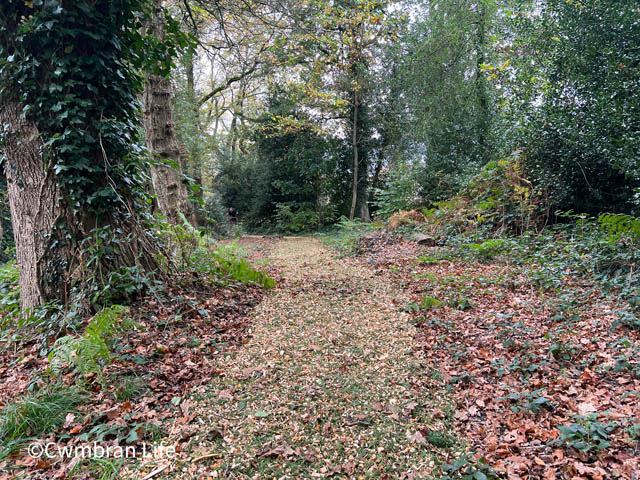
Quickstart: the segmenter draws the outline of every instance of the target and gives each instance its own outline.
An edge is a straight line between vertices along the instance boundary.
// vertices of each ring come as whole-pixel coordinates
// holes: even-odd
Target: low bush
[[[275,287],[275,281],[264,272],[253,268],[250,263],[240,256],[238,248],[220,245],[203,230],[196,229],[188,222],[186,218],[182,217],[182,225],[163,224],[160,233],[166,240],[171,257],[166,259],[166,263],[173,262],[181,272],[205,275],[215,282],[222,285],[235,281],[243,283],[253,283],[266,288],[271,288]]]
[[[303,204],[299,205],[292,202],[287,203],[280,203],[276,204],[276,212],[275,217],[277,230],[284,233],[295,233],[308,232],[316,229],[319,225],[319,217],[315,209],[308,205]]]

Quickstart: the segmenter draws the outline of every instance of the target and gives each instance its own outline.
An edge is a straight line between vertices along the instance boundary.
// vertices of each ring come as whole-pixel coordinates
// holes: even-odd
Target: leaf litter
[[[211,384],[196,387],[192,396],[198,416],[194,421],[200,430],[214,429],[221,434],[212,440],[201,434],[194,436],[182,451],[189,452],[173,464],[168,478],[292,478],[355,478],[408,479],[431,478],[441,464],[453,458],[453,451],[437,448],[423,439],[421,431],[428,425],[432,429],[445,429],[444,405],[433,414],[433,408],[440,400],[426,395],[421,353],[413,347],[416,330],[397,306],[408,300],[404,293],[354,259],[339,259],[311,237],[281,239],[270,253],[270,274],[279,278],[277,290],[263,301],[253,314],[251,337],[244,347],[227,352],[219,365],[221,374],[211,379]],[[192,461],[201,455],[211,455],[203,462]]]
[[[640,361],[637,331],[615,328],[616,312],[614,301],[603,297],[588,279],[565,277],[562,288],[554,291],[537,288],[528,276],[528,270],[506,265],[484,264],[468,259],[435,260],[440,248],[423,248],[412,242],[400,241],[391,244],[382,239],[363,252],[363,260],[382,277],[389,278],[411,297],[406,308],[417,328],[416,340],[425,356],[426,392],[439,392],[450,397],[455,406],[453,427],[457,436],[466,439],[469,450],[492,466],[500,477],[512,479],[595,479],[617,478],[633,480],[640,477],[639,419]],[[423,302],[425,297],[438,301]]]

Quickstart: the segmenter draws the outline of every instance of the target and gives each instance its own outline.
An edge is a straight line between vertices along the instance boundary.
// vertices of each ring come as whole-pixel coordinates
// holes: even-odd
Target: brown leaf
[[[65,418],[65,420],[63,428],[67,429],[68,428],[74,423],[76,417],[75,416],[73,413],[68,413]]]
[[[578,413],[581,415],[585,415],[589,413],[592,413],[597,411],[597,407],[592,403],[588,402],[584,402],[577,405]]]
[[[414,443],[418,443],[423,445],[427,445],[427,443],[424,437],[420,431],[416,431],[414,434],[407,433],[407,437],[410,441]]]
[[[80,424],[79,424],[75,426],[68,432],[72,435],[74,435],[78,433],[83,429],[84,425]]]
[[[274,448],[271,448],[271,444],[266,445],[256,453],[256,457],[280,457],[287,458],[291,456],[299,456],[300,454],[298,449],[295,450],[290,447],[287,443],[283,441],[283,442]]]

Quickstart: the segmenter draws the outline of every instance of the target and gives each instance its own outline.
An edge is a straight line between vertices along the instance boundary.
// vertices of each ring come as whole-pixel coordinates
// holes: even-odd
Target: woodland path
[[[222,375],[214,379],[197,400],[200,422],[213,433],[198,447],[201,454],[210,456],[187,469],[189,478],[314,478],[431,478],[430,474],[439,462],[435,450],[415,433],[435,422],[429,416],[435,402],[420,391],[420,352],[413,348],[413,328],[399,308],[408,301],[388,280],[376,275],[356,260],[337,258],[313,237],[298,237],[279,240],[270,252],[270,265],[282,272],[278,287],[254,312],[252,337],[246,345],[232,351],[221,362]]]

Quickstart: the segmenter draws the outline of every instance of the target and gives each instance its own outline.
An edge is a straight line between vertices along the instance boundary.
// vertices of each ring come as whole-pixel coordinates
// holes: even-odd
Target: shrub
[[[276,212],[275,216],[276,222],[276,227],[279,231],[287,233],[297,233],[310,231],[318,227],[319,223],[319,218],[317,212],[305,204],[299,205],[292,202],[287,203],[280,203],[276,204]]]
[[[456,233],[475,231],[482,228],[489,232],[502,232],[523,233],[531,229],[537,230],[546,223],[548,213],[545,192],[535,188],[525,176],[519,152],[515,152],[512,156],[506,159],[488,162],[479,173],[470,179],[457,196],[434,204],[437,210],[429,215],[434,217],[433,221],[447,227]]]
[[[340,256],[349,256],[356,255],[358,252],[360,238],[365,234],[377,228],[375,224],[364,223],[358,219],[351,221],[343,215],[334,227],[333,233],[323,235],[323,241],[332,248],[336,250]]]
[[[509,250],[510,244],[508,240],[500,238],[496,238],[494,239],[489,239],[479,244],[466,244],[465,246],[471,249],[480,260],[487,261],[491,260],[501,254],[505,253]]]
[[[420,202],[419,192],[420,188],[418,181],[407,165],[403,163],[391,169],[387,182],[386,188],[376,190],[375,195],[376,200],[373,203],[378,217],[387,218],[396,212],[410,210],[418,206]]]
[[[227,250],[219,249],[211,253],[211,257],[215,260],[216,264],[212,270],[219,276],[228,276],[239,282],[246,283],[254,283],[268,289],[275,288],[275,280],[264,272],[254,269],[246,260],[229,253]]]
[[[166,240],[169,246],[173,261],[178,264],[178,268],[185,272],[202,274],[221,284],[233,280],[245,283],[254,283],[267,288],[275,287],[275,281],[265,273],[255,269],[245,260],[239,257],[235,248],[227,246],[223,247],[219,245],[203,230],[198,230],[189,223],[185,217],[181,215],[183,225],[176,225],[160,224],[160,233]]]
[[[211,233],[218,237],[223,237],[229,235],[228,209],[224,206],[221,198],[219,194],[215,193],[208,196],[200,212],[207,222],[207,226]]]

